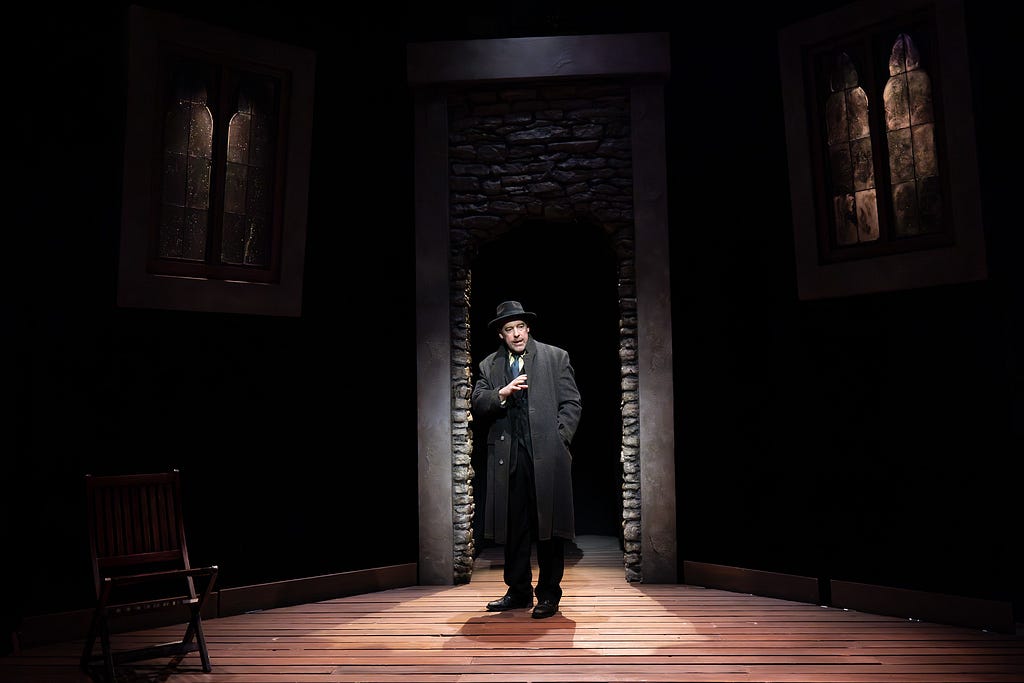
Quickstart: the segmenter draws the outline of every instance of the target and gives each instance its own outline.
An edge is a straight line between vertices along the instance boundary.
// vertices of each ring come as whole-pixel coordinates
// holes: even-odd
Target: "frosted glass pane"
[[[269,224],[263,217],[248,217],[237,215],[225,216],[222,252],[222,258],[225,263],[236,265],[263,266],[268,264]]]
[[[857,214],[858,238],[860,242],[866,242],[878,240],[879,234],[876,191],[872,189],[856,193],[856,206]]]
[[[263,266],[268,265],[268,244],[270,231],[267,220],[258,216],[249,219],[245,258],[246,265]]]
[[[237,214],[226,214],[224,218],[221,257],[224,262],[235,265],[243,264],[244,254],[245,230],[245,217]]]
[[[859,84],[859,78],[855,65],[846,53],[840,53],[830,74],[829,85],[833,92],[826,101],[825,113],[828,142],[828,156],[834,237],[836,246],[843,247],[878,238],[878,219],[874,186],[875,182],[871,136],[870,105],[868,94]]]
[[[165,205],[162,209],[160,227],[158,237],[158,256],[162,258],[176,258],[181,256],[182,250],[182,236],[184,232],[185,218],[185,208]]]
[[[228,163],[226,168],[225,181],[224,209],[226,213],[244,214],[246,210],[247,167],[241,164],[233,163]]]
[[[196,104],[192,108],[189,138],[189,156],[211,159],[212,155],[213,122],[211,113],[204,105]]]
[[[225,194],[223,238],[221,258],[227,263],[238,265],[264,266],[269,263],[269,246],[274,193],[274,152],[276,144],[276,94],[280,86],[275,80],[246,73],[241,80],[236,109],[229,124]]]
[[[829,146],[831,146],[848,139],[848,132],[846,118],[846,100],[844,92],[839,92],[829,96],[826,102],[826,110],[825,114],[826,118],[827,142]]]
[[[163,193],[162,202],[182,208],[186,204],[187,184],[187,157],[183,154],[169,152],[164,154],[163,173]]]
[[[871,142],[869,138],[862,138],[851,143],[853,189],[860,191],[874,187],[874,171]]]
[[[857,226],[856,203],[853,193],[834,197],[833,202],[834,219],[836,228],[836,241],[838,245],[845,246],[856,244],[858,232]]]
[[[243,113],[238,113],[233,116],[229,125],[228,138],[227,158],[229,162],[244,163],[249,162],[249,148],[251,115]]]
[[[935,130],[931,79],[921,65],[920,54],[909,34],[900,34],[893,45],[889,65],[892,76],[885,87],[885,104],[888,124],[893,128],[888,137],[889,161],[892,189],[895,231],[899,237],[936,231],[941,228],[942,199],[941,185],[937,178],[940,173],[938,156],[935,145]]]
[[[182,258],[200,261],[204,260],[205,256],[208,216],[207,212],[187,209],[182,249]]]
[[[937,176],[939,172],[934,141],[934,124],[929,124],[912,127],[912,138],[914,153],[914,161],[917,177]]]
[[[903,129],[888,133],[889,161],[891,178],[893,183],[897,183],[914,179],[915,175],[914,168],[914,162],[911,133],[910,129]]]
[[[907,74],[908,95],[910,108],[910,122],[915,125],[932,122],[934,118],[930,77],[924,71],[916,70]]]
[[[907,236],[919,234],[921,230],[918,217],[918,210],[916,182],[912,181],[893,185],[893,206],[895,217],[896,234],[900,236]]]
[[[849,135],[849,139],[857,139],[864,138],[870,135],[869,108],[867,97],[863,89],[858,87],[850,90],[848,95],[847,116]]]
[[[213,127],[212,116],[206,105],[207,85],[200,68],[193,65],[178,65],[174,78],[174,101],[169,104],[164,115],[161,190],[161,215],[156,250],[159,258],[202,260],[204,256],[208,224],[208,211],[211,193],[211,170]]]
[[[205,159],[190,158],[187,173],[187,206],[196,209],[208,209],[210,200],[210,181],[211,165],[209,161]]]
[[[885,116],[887,130],[891,131],[908,127],[910,123],[908,92],[907,82],[904,76],[900,75],[889,79],[885,87],[883,95]]]
[[[836,195],[850,193],[853,189],[852,166],[850,151],[848,144],[844,142],[830,148],[829,152],[830,158],[830,167],[832,176],[833,194]]]
[[[272,146],[270,122],[266,117],[258,116],[252,120],[252,127],[251,146],[249,163],[256,166],[265,167],[269,166],[272,161]]]
[[[263,168],[250,168],[246,212],[252,216],[268,214],[271,209],[272,199],[270,188],[269,169]]]

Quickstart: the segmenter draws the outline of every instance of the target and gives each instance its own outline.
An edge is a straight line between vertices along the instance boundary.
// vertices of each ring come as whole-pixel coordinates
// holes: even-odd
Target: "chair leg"
[[[89,669],[92,659],[92,654],[96,639],[98,622],[98,618],[94,613],[85,641],[80,661],[80,667],[84,672]]]
[[[110,683],[114,683],[116,680],[113,655],[111,645],[109,629],[105,621],[101,621],[100,626],[100,637],[103,654],[105,669],[106,680]]]
[[[212,670],[212,665],[207,646],[203,629],[201,617],[197,608],[189,625],[189,633],[193,632],[198,646],[199,652],[201,658],[203,671],[209,674]]]

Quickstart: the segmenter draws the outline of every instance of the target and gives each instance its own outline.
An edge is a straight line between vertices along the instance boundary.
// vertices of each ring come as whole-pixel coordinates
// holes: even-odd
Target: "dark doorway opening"
[[[622,547],[622,468],[620,460],[622,434],[617,265],[612,239],[593,223],[533,221],[523,223],[482,246],[473,262],[470,316],[473,381],[477,379],[479,362],[498,347],[498,337],[487,326],[500,302],[514,299],[538,316],[530,331],[534,338],[568,350],[582,398],[583,413],[572,447],[576,534],[618,537]],[[475,498],[474,543],[478,552],[492,543],[483,539],[483,522],[486,499],[486,432],[473,424],[473,489]]]

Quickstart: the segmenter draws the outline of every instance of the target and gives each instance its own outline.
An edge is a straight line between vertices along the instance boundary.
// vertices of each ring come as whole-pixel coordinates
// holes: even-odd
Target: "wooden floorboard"
[[[467,585],[407,587],[204,621],[214,672],[203,674],[198,655],[131,664],[121,670],[119,681],[155,683],[317,683],[367,681],[411,683],[611,682],[615,681],[850,683],[1024,683],[1024,636],[986,632],[686,585],[647,585],[626,583],[618,539],[585,535],[577,541],[578,551],[569,554],[560,612],[550,619],[532,620],[528,610],[489,614],[483,604],[504,594],[500,548],[487,548],[477,559],[472,581]],[[77,670],[81,641],[34,647],[0,659],[0,683],[59,683],[90,680]],[[115,649],[162,643],[179,636],[179,629],[162,628],[113,636]]]

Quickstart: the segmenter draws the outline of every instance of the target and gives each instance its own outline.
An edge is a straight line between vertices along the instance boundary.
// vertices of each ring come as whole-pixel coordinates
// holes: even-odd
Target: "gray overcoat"
[[[530,336],[523,356],[528,382],[528,403],[534,465],[539,539],[546,540],[554,536],[573,540],[575,535],[570,446],[581,416],[581,400],[568,353],[560,348],[539,342]],[[474,419],[490,423],[487,434],[487,482],[484,536],[500,543],[506,543],[509,476],[508,467],[511,442],[510,425],[506,410],[497,393],[506,383],[507,348],[503,345],[479,363],[479,376],[472,391],[471,406]]]

